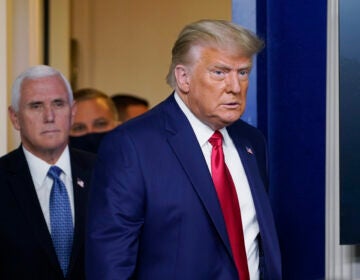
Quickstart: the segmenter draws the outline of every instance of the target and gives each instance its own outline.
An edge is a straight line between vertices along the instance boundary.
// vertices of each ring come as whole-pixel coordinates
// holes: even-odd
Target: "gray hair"
[[[19,75],[15,80],[12,87],[11,106],[15,112],[19,111],[20,100],[22,85],[25,80],[32,80],[40,78],[48,77],[53,76],[58,76],[62,79],[64,83],[68,93],[69,101],[71,104],[73,101],[73,95],[70,83],[68,81],[63,74],[59,71],[49,66],[45,65],[38,65],[31,67],[26,70]]]
[[[264,46],[264,42],[253,33],[243,27],[229,21],[221,20],[200,20],[184,27],[180,33],[172,49],[172,61],[166,79],[167,83],[173,88],[175,88],[176,82],[174,71],[176,66],[180,64],[188,65],[192,62],[189,54],[193,46],[212,46],[221,49],[231,50],[247,57],[251,57],[262,50]]]

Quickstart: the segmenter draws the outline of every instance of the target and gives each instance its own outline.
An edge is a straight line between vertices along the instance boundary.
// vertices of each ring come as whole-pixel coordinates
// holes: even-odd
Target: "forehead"
[[[105,99],[103,98],[98,97],[94,98],[77,101],[77,104],[78,110],[93,110],[106,111],[110,111],[110,109]]]
[[[93,118],[102,117],[112,118],[113,114],[110,108],[107,104],[105,99],[101,98],[92,98],[94,99],[89,99],[78,101],[76,103],[76,110],[75,119],[78,121],[85,119],[91,119],[90,115],[95,117]]]
[[[69,98],[66,86],[62,79],[58,76],[54,76],[44,77],[32,79],[25,79],[22,84],[21,88],[21,92],[20,101],[43,101],[57,99],[63,99],[68,101]]]
[[[226,65],[231,66],[235,68],[241,68],[251,66],[252,58],[232,48],[223,48],[212,46],[196,46],[191,50],[191,54],[195,63],[202,64],[210,65],[214,64],[214,66],[218,64],[226,66]]]

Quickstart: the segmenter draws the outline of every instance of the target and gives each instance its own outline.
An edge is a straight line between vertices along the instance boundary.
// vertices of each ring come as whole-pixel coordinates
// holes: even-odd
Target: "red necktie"
[[[223,214],[230,243],[234,259],[240,280],[248,280],[250,279],[248,270],[247,259],[244,242],[244,238],[239,204],[235,187],[232,178],[224,160],[224,156],[222,146],[222,134],[216,130],[209,140],[212,146],[211,161],[211,168],[212,176]]]

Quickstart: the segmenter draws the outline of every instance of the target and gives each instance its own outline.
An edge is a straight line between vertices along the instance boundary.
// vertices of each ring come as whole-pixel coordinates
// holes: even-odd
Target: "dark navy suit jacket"
[[[88,223],[86,265],[88,280],[132,279],[181,280],[227,280],[238,279],[221,210],[211,176],[202,152],[189,122],[172,96],[145,114],[118,127],[104,138],[99,151],[90,195]],[[266,191],[267,171],[267,159],[264,139],[258,130],[239,120],[227,129],[239,153],[250,185],[260,229],[259,239],[261,250],[261,270],[263,279],[281,279],[281,266],[278,242],[272,214]]]
[[[47,227],[37,196],[30,172],[22,147],[20,147],[12,152],[0,158],[0,279],[60,280],[64,279],[52,242],[51,236]],[[84,242],[85,216],[92,169],[95,161],[95,155],[86,152],[70,149],[71,168],[74,185],[75,228],[73,246],[68,276],[66,279],[77,280],[85,279],[84,264]],[[84,183],[82,188],[76,183],[79,178]]]

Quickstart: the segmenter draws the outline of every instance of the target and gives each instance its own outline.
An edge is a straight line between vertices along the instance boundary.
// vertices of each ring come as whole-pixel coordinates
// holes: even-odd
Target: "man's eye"
[[[224,78],[226,73],[225,72],[225,71],[217,69],[215,70],[210,71],[211,75],[214,79],[222,79]]]
[[[240,70],[239,72],[239,76],[241,80],[247,80],[249,75],[249,70],[243,69],[245,70]]]
[[[60,108],[64,107],[65,103],[65,102],[61,100],[57,100],[53,102],[54,107],[56,108]]]
[[[32,103],[29,105],[30,109],[35,109],[33,110],[41,109],[42,108],[42,104],[40,103]]]
[[[108,126],[109,122],[105,120],[100,120],[102,121],[98,121],[94,123],[94,127],[98,128],[102,128]]]
[[[81,132],[86,130],[86,125],[82,124],[73,124],[72,128],[71,126],[71,131],[74,132]]]

